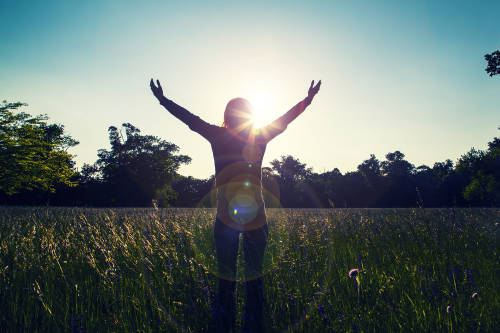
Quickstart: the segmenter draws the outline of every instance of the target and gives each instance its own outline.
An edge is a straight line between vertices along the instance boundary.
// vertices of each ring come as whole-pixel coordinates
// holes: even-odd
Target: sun
[[[263,92],[255,92],[249,96],[249,102],[253,105],[254,111],[252,119],[255,127],[258,128],[262,127],[268,124],[274,120],[273,117],[276,111],[275,108],[275,102],[271,95],[267,93]]]

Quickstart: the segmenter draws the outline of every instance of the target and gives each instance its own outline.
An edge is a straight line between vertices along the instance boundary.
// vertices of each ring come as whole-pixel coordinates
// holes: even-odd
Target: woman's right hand
[[[154,83],[153,79],[151,79],[150,84],[151,89],[155,97],[160,101],[164,98],[163,91],[160,83],[158,79],[156,82],[157,82],[157,87]]]

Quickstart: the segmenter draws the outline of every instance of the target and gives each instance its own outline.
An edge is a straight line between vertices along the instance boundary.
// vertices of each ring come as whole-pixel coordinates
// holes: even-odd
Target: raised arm
[[[158,79],[157,82],[157,87],[154,82],[151,78],[150,85],[151,89],[154,95],[158,100],[161,105],[165,107],[170,113],[183,122],[188,125],[190,129],[198,133],[209,140],[213,131],[218,127],[204,121],[199,117],[193,114],[184,108],[175,103],[171,100],[167,99],[163,94],[163,90]]]
[[[313,99],[318,92],[320,88],[321,84],[321,79],[315,86],[313,80],[309,88],[307,97],[298,103],[283,115],[262,129],[261,133],[265,138],[267,142],[277,135],[281,133],[287,128],[288,124],[297,118],[311,103]]]

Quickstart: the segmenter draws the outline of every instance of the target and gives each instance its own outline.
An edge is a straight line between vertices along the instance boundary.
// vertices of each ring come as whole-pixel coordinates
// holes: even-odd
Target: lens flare
[[[328,249],[330,245],[328,231],[328,215],[326,210],[322,210],[321,201],[312,188],[304,184],[300,186],[301,192],[308,198],[311,205],[315,207],[314,214],[305,209],[300,215],[281,208],[280,199],[280,186],[271,174],[265,173],[262,180],[264,184],[262,191],[266,206],[275,208],[266,208],[267,221],[269,228],[269,237],[267,242],[262,271],[257,274],[238,269],[235,276],[226,276],[218,266],[216,253],[212,242],[207,241],[207,235],[213,235],[211,223],[203,226],[199,233],[193,235],[193,260],[216,277],[228,280],[243,282],[250,281],[271,274],[303,274],[313,277],[316,282],[314,290],[306,289],[304,284],[297,285],[293,294],[289,294],[291,289],[277,286],[277,292],[282,298],[293,297],[291,302],[305,304],[303,310],[294,314],[287,325],[279,330],[295,330],[300,331],[307,320],[321,307],[328,288],[328,280],[333,267]],[[260,189],[260,184],[256,179],[245,177],[234,178],[235,170],[230,168],[221,172],[218,176],[228,182],[218,183],[219,190],[223,193],[222,197],[217,195],[217,187],[213,187],[211,192],[199,202],[202,208],[211,203],[210,207],[216,207],[216,199],[225,200],[226,216],[219,216],[219,220],[227,226],[245,232],[262,226],[266,219],[261,219],[260,210],[253,193],[253,189]],[[313,243],[316,248],[325,248],[326,255],[321,256],[312,256],[311,247]],[[241,170],[257,166],[247,161],[233,167]],[[290,249],[303,251],[303,257],[290,257]],[[297,237],[289,239],[287,229],[298,231]],[[208,210],[215,220],[216,212],[213,208]],[[253,155],[253,150],[249,150],[249,156]],[[227,178],[223,173],[227,171]]]
[[[251,94],[249,99],[254,107],[254,112],[252,117],[252,121],[256,129],[264,126],[271,122],[273,117],[273,113],[276,112],[275,101],[274,96],[269,93],[265,91],[258,91]]]
[[[234,213],[230,216],[233,221],[241,225],[245,224],[252,221],[257,215],[259,211],[259,207],[257,203],[254,198],[250,195],[242,193],[237,193],[234,197],[230,202],[228,211],[232,211]]]

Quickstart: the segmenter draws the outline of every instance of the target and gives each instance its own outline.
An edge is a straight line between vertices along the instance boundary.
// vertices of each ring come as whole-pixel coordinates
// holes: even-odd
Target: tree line
[[[51,205],[108,207],[131,206],[142,207],[150,205],[188,207],[210,207],[214,205],[214,175],[206,180],[178,174],[179,167],[190,162],[190,157],[179,153],[179,146],[154,136],[142,134],[138,128],[129,123],[123,123],[120,129],[114,126],[108,128],[110,150],[100,149],[97,154],[98,158],[94,164],[85,164],[79,171],[75,167],[75,162],[67,150],[79,143],[64,132],[64,126],[60,124],[50,124],[46,115],[33,116],[19,110],[27,104],[19,102],[11,103],[4,101],[0,106],[0,204],[25,205]],[[500,138],[496,137],[489,141],[487,150],[472,149],[460,157],[455,164],[450,159],[435,163],[432,167],[424,165],[416,166],[405,159],[405,155],[401,151],[388,152],[382,161],[372,154],[358,165],[356,170],[342,174],[337,168],[323,173],[316,173],[304,163],[290,155],[274,159],[269,167],[263,167],[262,174],[265,201],[268,207],[403,207],[500,206]],[[486,73],[492,76],[500,74],[500,50],[484,56],[487,63]]]
[[[14,111],[26,104],[4,102],[0,109],[0,199],[2,204],[41,204],[103,207],[134,206],[139,207],[150,206],[154,203],[160,206],[209,207],[214,205],[214,175],[206,180],[178,174],[179,167],[190,162],[190,157],[180,154],[178,146],[154,136],[142,134],[140,130],[131,124],[125,122],[120,129],[114,126],[108,128],[110,150],[100,149],[97,154],[98,158],[94,164],[85,164],[78,172],[67,149],[79,143],[65,133],[63,125],[48,124],[46,115],[33,117],[26,113]],[[337,168],[319,174],[290,154],[271,161],[270,166],[263,168],[262,179],[267,207],[432,207],[455,206],[500,206],[500,138],[496,137],[489,143],[486,150],[472,149],[460,157],[455,164],[450,160],[435,163],[432,167],[422,165],[417,167],[405,159],[405,155],[399,151],[389,152],[382,161],[372,154],[357,166],[357,170],[342,174]]]

